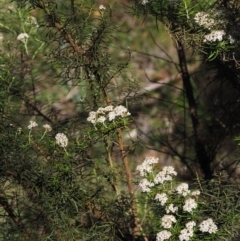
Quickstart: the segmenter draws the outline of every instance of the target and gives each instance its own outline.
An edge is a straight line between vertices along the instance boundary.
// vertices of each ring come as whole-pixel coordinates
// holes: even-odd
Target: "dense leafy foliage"
[[[163,240],[162,235],[172,235],[164,240],[187,240],[179,236],[185,228],[186,221],[194,220],[196,228],[191,228],[192,240],[232,240],[236,237],[239,219],[239,210],[236,155],[229,159],[223,157],[229,149],[228,145],[238,133],[238,125],[239,63],[238,59],[239,33],[235,30],[240,24],[239,12],[240,8],[238,1],[174,1],[170,0],[130,1],[126,5],[99,5],[91,1],[6,0],[1,3],[0,36],[0,120],[0,163],[0,240],[115,240]],[[125,45],[131,37],[124,35],[128,18],[145,16],[146,25],[153,22],[154,27],[163,26],[173,41],[178,61],[167,55],[166,65],[175,66],[176,78],[170,77],[164,88],[159,89],[160,84],[156,83],[141,91],[142,82],[138,78],[137,71],[133,72],[134,55],[136,51]],[[167,171],[166,164],[160,160],[154,168],[146,161],[142,170],[138,165],[149,150],[155,150],[150,155],[157,155],[164,159],[164,152],[172,157],[172,165],[177,166],[179,181],[169,177],[176,171]],[[200,190],[197,196],[190,191],[184,196],[177,188],[182,177],[187,178],[190,188]],[[171,197],[164,208],[156,197],[163,192]],[[119,19],[118,10],[124,8],[126,21],[121,25],[116,23]],[[170,224],[164,224],[165,213],[176,213]],[[204,231],[204,221],[214,220],[211,231]],[[197,62],[197,72],[189,73],[190,62]],[[196,81],[201,74],[202,70],[207,77],[200,83]],[[156,181],[155,176],[164,174],[165,181]],[[149,119],[143,119],[141,127],[141,119],[144,112]],[[137,34],[134,41],[142,41]],[[186,206],[192,202],[192,209]],[[141,34],[135,28],[134,33]],[[145,167],[147,172],[141,175]]]

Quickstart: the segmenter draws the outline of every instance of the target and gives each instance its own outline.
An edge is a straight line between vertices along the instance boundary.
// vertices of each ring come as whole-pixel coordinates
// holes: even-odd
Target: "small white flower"
[[[27,38],[28,40],[29,36],[27,33],[22,33],[17,36],[17,40],[24,42],[26,41]]]
[[[175,216],[171,215],[164,215],[161,220],[162,223],[161,223],[163,227],[167,229],[172,227],[172,224],[177,222],[176,221],[176,220]]]
[[[154,164],[158,163],[159,159],[160,158],[152,157],[146,157],[146,158],[142,163],[142,164],[137,166],[136,170],[140,172],[140,176],[144,176],[149,173],[152,172],[153,167],[153,163]]]
[[[198,190],[193,191],[191,192],[191,196],[199,196],[200,195],[200,191]]]
[[[171,236],[172,235],[171,232],[167,231],[168,230],[164,230],[162,231],[158,233],[157,232],[156,241],[161,241],[168,240]]]
[[[127,108],[121,105],[117,106],[114,108],[114,111],[117,117],[118,116],[125,117],[130,115],[130,114],[127,109]]]
[[[154,186],[154,183],[150,182],[146,179],[142,179],[140,183],[139,182],[139,186],[142,190],[142,192],[150,192],[151,189],[149,188]]]
[[[187,183],[183,183],[179,185],[178,186],[176,189],[177,193],[185,197],[186,196],[188,196],[186,195],[190,193],[190,192],[188,188],[188,184]]]
[[[179,240],[182,241],[189,241],[191,237],[192,237],[194,233],[193,234],[193,230],[185,229],[184,229],[180,231]]]
[[[56,142],[59,146],[64,148],[67,147],[68,143],[68,139],[66,135],[62,133],[59,133],[55,136]]]
[[[167,201],[168,197],[166,193],[160,193],[162,194],[158,193],[155,197],[155,201],[156,200],[160,202],[163,207]]]
[[[44,124],[43,126],[46,132],[50,132],[52,129],[52,127],[48,124]]]
[[[183,210],[190,213],[191,211],[192,213],[192,210],[197,208],[197,202],[194,200],[196,199],[190,198],[186,200],[184,206],[183,205]]]
[[[104,108],[105,112],[109,112],[114,110],[112,109],[114,109],[112,105],[108,105],[110,106],[107,106]]]
[[[171,176],[175,176],[178,174],[173,170],[175,169],[171,166],[167,166],[165,167],[164,167],[162,171],[157,174],[154,179],[154,183],[157,184],[162,184],[167,181],[170,181],[174,178]]]
[[[102,116],[100,116],[97,120],[97,122],[102,123],[104,123],[106,119],[106,117]]]
[[[178,207],[174,207],[174,206],[175,205],[171,204],[170,205],[165,208],[167,209],[165,209],[167,214],[170,213],[175,213],[178,209]]]
[[[95,124],[97,119],[97,113],[95,111],[91,111],[89,114],[89,118],[88,116],[87,121],[92,122],[90,123]]]
[[[99,10],[106,10],[106,7],[104,5],[100,5],[99,8]]]
[[[116,116],[115,112],[114,111],[110,111],[112,112],[109,112],[108,116],[109,120],[110,121],[114,120]]]
[[[188,230],[192,230],[196,225],[196,222],[194,221],[188,221],[190,222],[186,223],[186,225],[185,225]]]
[[[38,124],[34,121],[30,121],[30,125],[29,123],[28,128],[30,130],[33,128],[38,126]]]
[[[96,113],[99,114],[105,114],[105,108],[101,107],[99,107]]]
[[[212,233],[216,233],[218,229],[216,225],[211,218],[208,218],[208,219],[201,222],[199,226],[200,231],[203,232],[207,232],[211,234]]]
[[[171,166],[167,166],[163,167],[163,172],[167,174],[168,175],[177,176],[177,172],[173,169],[175,168]]]
[[[167,175],[163,172],[159,172],[155,177],[154,179],[154,183],[157,184],[162,184],[167,181],[171,181],[172,179],[173,178],[169,175]]]

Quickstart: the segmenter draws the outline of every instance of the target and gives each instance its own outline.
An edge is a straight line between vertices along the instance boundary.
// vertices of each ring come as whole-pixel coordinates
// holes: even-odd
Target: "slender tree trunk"
[[[194,142],[195,147],[196,157],[198,162],[205,177],[205,179],[211,179],[213,174],[212,172],[211,163],[212,161],[209,156],[206,150],[204,141],[200,136],[200,123],[198,114],[197,110],[197,106],[194,95],[189,72],[187,67],[186,58],[183,45],[181,41],[177,39],[176,44],[176,46],[179,62],[184,90],[185,90],[186,96],[188,102],[189,108],[189,113],[191,118],[194,134],[195,144]]]

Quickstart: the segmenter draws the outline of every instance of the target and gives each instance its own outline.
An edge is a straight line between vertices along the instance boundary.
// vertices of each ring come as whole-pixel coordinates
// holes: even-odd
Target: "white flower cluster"
[[[161,241],[168,240],[171,236],[172,235],[171,232],[167,231],[168,230],[164,230],[162,231],[158,233],[157,232],[156,241]]]
[[[226,31],[222,29],[225,26],[224,21],[225,23],[224,17],[224,13],[221,11],[216,11],[216,13],[211,17],[208,13],[204,12],[199,12],[195,15],[194,20],[199,26],[201,26],[206,29],[211,31],[210,33],[205,35],[204,38],[203,42],[213,42],[222,41],[225,39],[229,41],[229,43],[233,44],[235,41],[235,39],[230,35],[226,36]]]
[[[176,189],[177,193],[185,197],[186,196],[190,193],[189,187],[187,183],[183,183],[179,185],[178,185]]]
[[[64,148],[67,147],[68,143],[68,139],[66,135],[62,133],[59,133],[55,136],[56,142],[59,146]]]
[[[115,108],[111,105],[110,105],[106,107],[105,108],[101,107],[96,111],[91,111],[89,114],[89,118],[88,116],[87,121],[91,122],[93,124],[99,123],[103,123],[106,121],[112,122],[115,118],[120,117],[124,117],[122,118],[129,116],[130,114],[126,108],[127,107],[125,107],[121,105],[115,107]]]
[[[101,4],[99,7],[99,10],[104,10],[102,11],[106,10],[106,7],[105,6]]]
[[[22,41],[20,42],[25,42],[29,37],[30,36],[26,33],[22,33],[17,36],[17,40]]]
[[[207,232],[211,234],[212,233],[216,233],[218,229],[216,225],[212,219],[211,218],[207,218],[209,219],[202,221],[200,225],[199,226],[200,231],[203,232]]]
[[[141,187],[142,192],[150,192],[151,191],[151,187],[155,186],[154,185],[154,183],[152,182],[150,182],[145,178],[141,180],[139,184],[140,189]]]
[[[31,143],[31,139],[32,135],[31,137],[32,130],[33,128],[38,127],[38,126],[37,122],[30,120],[29,122],[31,123],[28,125],[29,133],[29,143]],[[46,133],[52,131],[52,127],[48,124],[44,124],[43,127],[45,130],[42,136],[39,140],[39,142],[45,137]],[[20,134],[22,130],[21,128],[18,128],[18,133]]]
[[[31,129],[38,126],[38,124],[34,121],[30,121],[30,125],[29,123],[28,128],[29,130],[33,130]]]
[[[50,132],[52,129],[52,127],[48,124],[44,124],[43,127],[44,128],[46,132]]]
[[[203,232],[214,233],[218,230],[216,225],[214,223],[210,218],[200,223],[198,230],[197,228],[196,221],[190,220],[186,223],[184,228],[178,233],[176,234],[176,232],[172,233],[170,229],[175,227],[175,223],[178,228],[181,223],[178,223],[177,217],[182,215],[181,213],[183,212],[192,216],[194,210],[198,209],[198,204],[195,198],[200,195],[200,191],[196,190],[190,191],[188,183],[182,183],[175,187],[172,184],[173,177],[177,175],[177,173],[172,166],[163,167],[162,171],[155,174],[154,170],[154,164],[158,163],[159,159],[154,157],[146,157],[142,164],[137,166],[137,170],[139,171],[141,177],[143,177],[139,184],[142,192],[152,192],[153,187],[157,186],[162,185],[162,187],[168,188],[168,190],[161,189],[159,190],[164,190],[156,194],[154,200],[160,203],[161,206],[165,207],[165,214],[161,218],[161,225],[164,229],[168,229],[160,231],[156,235],[156,241],[162,241],[170,239],[173,235],[178,235],[179,241],[189,241],[194,235],[198,235],[193,231],[199,231]]]
[[[28,129],[31,130],[35,127],[39,126],[38,125],[37,122],[33,121],[28,121],[31,123],[28,125]],[[50,132],[52,129],[52,127],[48,124],[44,124],[43,127],[44,128],[46,132]]]
[[[164,228],[168,229],[172,227],[173,223],[176,223],[177,221],[175,217],[176,216],[170,215],[164,215],[161,219],[161,223],[163,227]]]
[[[152,190],[149,188],[159,184],[162,184],[167,181],[170,181],[174,178],[172,177],[178,175],[172,166],[167,166],[165,167],[164,167],[162,171],[161,171],[157,174],[152,182],[149,181],[145,178],[140,181],[139,186],[141,188],[142,192],[149,192]],[[140,172],[140,176],[146,177],[150,172],[152,172],[153,164],[155,164],[157,163],[159,159],[157,158],[151,157],[147,157],[141,165],[137,166],[137,170]],[[156,199],[159,198],[157,199],[161,198],[156,196]]]
[[[62,133],[58,133],[55,137],[57,145],[59,145],[61,147],[66,148],[68,144],[68,139],[66,135]],[[43,127],[45,130],[44,134],[43,135],[40,140],[42,140],[47,132],[48,132],[52,131],[52,127],[48,124],[44,124]],[[30,136],[30,133],[33,128],[38,126],[38,124],[34,121],[30,121],[30,125],[29,123],[28,128],[30,130],[29,134]]]
[[[162,184],[167,181],[170,181],[174,178],[172,177],[177,175],[177,173],[172,166],[167,166],[165,167],[164,167],[162,171],[157,174],[154,179],[154,183],[157,184]]]
[[[157,195],[156,193],[155,200],[156,200],[160,202],[162,207],[163,206],[166,204],[166,203],[168,199],[168,197],[166,193],[158,193]]]
[[[158,163],[159,159],[160,158],[152,157],[146,157],[146,158],[143,162],[142,164],[137,166],[136,170],[140,172],[140,176],[145,176],[146,174],[151,172],[153,167],[153,163],[154,164]]]
[[[191,192],[191,196],[195,196],[195,197],[200,195],[200,191],[198,190],[193,191]]]
[[[175,206],[171,203],[170,205],[165,208],[167,209],[165,209],[167,214],[170,213],[176,213],[178,209],[179,208]]]
[[[194,230],[193,229],[196,225],[195,221],[191,221],[185,224],[186,228],[181,230],[180,232],[179,239],[181,241],[189,241],[194,234]]]
[[[185,199],[185,203],[183,207],[183,210],[190,213],[195,209],[197,208],[197,202],[194,200],[196,199],[190,198],[186,200]]]
[[[210,15],[204,12],[199,12],[195,15],[194,19],[195,21],[198,25],[210,30],[214,26],[215,22],[214,19],[209,16]]]
[[[226,34],[224,30],[213,30],[211,33],[204,36],[204,42],[211,42],[222,41],[225,35]]]

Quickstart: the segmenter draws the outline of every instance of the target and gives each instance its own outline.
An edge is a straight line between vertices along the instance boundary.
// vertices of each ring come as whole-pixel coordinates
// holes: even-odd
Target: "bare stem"
[[[179,61],[180,71],[181,69],[182,80],[187,99],[189,107],[190,117],[191,117],[194,134],[195,140],[195,150],[197,159],[204,174],[206,179],[211,179],[212,175],[211,162],[212,160],[210,159],[208,154],[206,150],[204,141],[200,136],[199,131],[200,127],[200,123],[197,108],[197,106],[193,92],[193,90],[187,65],[186,58],[183,45],[181,41],[177,39],[176,43],[176,47],[178,55]]]
[[[137,202],[136,197],[134,192],[134,188],[132,179],[132,175],[129,164],[126,151],[125,152],[124,144],[122,136],[122,131],[119,127],[117,130],[117,133],[121,155],[124,164],[127,180],[128,188],[131,199],[133,217],[134,219],[134,228],[133,233],[134,237],[141,235],[142,231],[142,228],[140,224],[138,219],[137,208]],[[143,239],[145,241],[149,240],[144,235]]]

